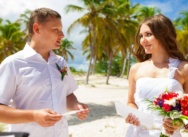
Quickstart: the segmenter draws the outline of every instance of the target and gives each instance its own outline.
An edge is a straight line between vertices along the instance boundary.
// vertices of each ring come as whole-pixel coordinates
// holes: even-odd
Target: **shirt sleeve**
[[[68,80],[67,85],[66,96],[67,96],[74,92],[78,87],[76,81],[71,73],[69,66],[65,59],[61,56],[57,56],[59,60],[58,59],[58,64],[60,64],[60,66],[64,66],[65,68],[65,65],[68,69],[67,73],[69,74],[66,76],[67,82]]]
[[[67,77],[68,83],[67,87],[68,86],[66,94],[67,96],[74,92],[78,87],[76,82],[72,74],[71,73],[70,69],[68,65],[68,64],[63,57],[61,59],[63,60],[61,60],[63,64],[61,65],[63,66],[67,66],[68,70],[67,74],[68,73]]]
[[[9,105],[9,103],[15,93],[16,87],[16,77],[13,63],[8,59],[6,59],[1,63],[0,68],[0,103],[2,104]]]
[[[67,96],[74,92],[78,87],[74,78],[69,69],[68,70],[68,86],[69,84],[67,92]]]

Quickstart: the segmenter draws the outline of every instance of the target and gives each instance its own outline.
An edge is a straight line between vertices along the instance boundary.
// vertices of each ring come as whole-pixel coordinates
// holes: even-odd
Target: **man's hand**
[[[89,113],[89,109],[87,105],[79,102],[73,92],[72,94],[68,95],[67,98],[67,108],[70,110],[84,110],[82,111],[77,113],[77,117],[81,120],[83,120],[87,117]]]
[[[33,115],[34,121],[38,123],[40,125],[44,127],[52,126],[57,122],[60,120],[61,120],[62,116],[61,115],[56,113],[55,111],[48,109],[44,109],[40,110],[34,110]]]
[[[77,117],[81,120],[83,120],[87,117],[89,113],[89,109],[87,105],[82,103],[78,103],[75,108],[77,110],[84,110],[82,111],[77,113]]]

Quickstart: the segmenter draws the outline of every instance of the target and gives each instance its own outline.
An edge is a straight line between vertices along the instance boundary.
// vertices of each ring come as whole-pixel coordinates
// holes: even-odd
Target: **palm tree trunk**
[[[94,28],[90,23],[89,27],[90,41],[89,39],[90,43],[90,61],[88,70],[86,78],[86,84],[90,83],[89,82],[89,77],[92,72],[91,73],[92,67],[92,62],[95,56],[94,53],[94,48],[96,41],[96,39],[93,39],[92,41],[92,33],[94,36],[94,38],[96,38],[94,30]]]
[[[5,50],[4,59],[7,57],[8,57],[8,49],[6,48]]]
[[[112,60],[113,54],[111,52],[110,55],[109,62],[107,75],[106,84],[109,84],[109,79],[111,72]]]
[[[95,71],[96,59],[96,55],[93,56],[95,56],[92,64],[91,74],[93,75]]]
[[[91,70],[92,58],[91,56],[90,59],[90,60],[88,69],[86,79],[86,84],[90,83],[89,82],[89,77]]]
[[[126,55],[124,58],[122,70],[120,77],[122,78],[124,74],[126,66],[126,61],[127,63]]]
[[[131,61],[131,57],[130,50],[128,52],[128,59],[127,72],[127,80],[129,76],[130,65]]]
[[[89,82],[89,77],[91,69],[92,59],[92,45],[91,32],[91,25],[89,25],[89,32],[90,38],[89,38],[90,52],[90,60],[88,69],[86,79],[86,84],[90,83]]]

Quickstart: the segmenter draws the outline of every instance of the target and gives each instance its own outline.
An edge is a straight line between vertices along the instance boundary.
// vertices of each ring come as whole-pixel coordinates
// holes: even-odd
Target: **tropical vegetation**
[[[105,72],[107,77],[106,84],[108,84],[109,80],[109,76],[115,71],[111,69],[113,68],[112,63],[120,54],[121,60],[121,71],[117,74],[122,77],[125,73],[126,64],[128,68],[126,74],[129,70],[131,57],[130,50],[131,52],[131,47],[134,43],[134,37],[138,23],[142,19],[153,15],[159,12],[156,8],[152,8],[144,7],[138,4],[134,5],[133,6],[129,0],[119,0],[115,1],[111,0],[80,0],[83,4],[83,6],[69,5],[65,8],[67,12],[73,11],[82,12],[86,12],[83,16],[74,21],[70,26],[68,30],[69,33],[74,29],[76,25],[82,25],[84,30],[87,34],[82,44],[83,54],[87,54],[87,58],[89,61],[89,68],[87,73],[86,84],[89,80],[89,75],[93,73],[96,68],[96,63],[100,64],[104,62],[106,66],[108,66]],[[115,66],[116,70],[119,67]]]
[[[180,13],[180,17],[177,18],[174,22],[175,26],[176,24],[177,32],[177,39],[180,45],[180,48],[184,54],[187,59],[188,59],[188,11],[183,11],[181,12]]]
[[[86,79],[86,83],[88,84],[90,75],[96,73],[101,73],[107,76],[106,83],[107,85],[109,83],[109,79],[111,75],[122,77],[128,74],[130,66],[136,61],[131,53],[132,47],[134,44],[134,39],[137,27],[139,23],[144,19],[153,15],[161,13],[161,11],[155,7],[151,7],[145,6],[138,4],[133,5],[130,0],[79,0],[81,5],[67,5],[65,9],[66,13],[75,12],[80,12],[84,14],[77,19],[70,25],[68,29],[68,33],[72,33],[79,24],[84,29],[79,32],[84,33],[85,37],[82,43],[82,48],[83,54],[86,58],[89,63]],[[27,30],[27,25],[29,17],[31,10],[27,10],[22,14],[21,14],[19,19],[14,22],[7,20],[0,19],[0,62],[5,58],[10,55],[22,49],[25,43],[28,39]],[[179,15],[173,22],[176,27],[177,31],[177,39],[180,45],[180,48],[186,57],[187,59],[188,57],[188,11],[181,11]],[[54,52],[63,57],[67,60],[75,58],[71,51],[76,49],[73,41],[66,38],[64,38],[61,43],[61,46],[59,50],[54,50]],[[75,68],[71,67],[71,71],[77,71]]]
[[[2,18],[0,21],[0,61],[1,61],[5,58],[12,54],[13,54],[22,49],[25,43],[27,37],[26,36],[24,33],[20,28],[21,24],[17,23],[18,22],[13,22],[13,23],[8,20],[7,19],[4,23]]]
[[[77,49],[73,47],[73,41],[70,41],[66,38],[62,40],[60,46],[61,47],[57,50],[54,50],[54,52],[58,55],[63,56],[66,61],[68,61],[68,57],[69,57],[73,60],[74,60],[74,56],[73,55],[71,52],[71,50],[75,50]]]

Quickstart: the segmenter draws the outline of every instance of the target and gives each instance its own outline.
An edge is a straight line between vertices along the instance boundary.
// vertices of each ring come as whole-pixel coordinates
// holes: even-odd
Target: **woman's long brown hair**
[[[154,36],[160,43],[163,47],[169,56],[172,58],[178,59],[184,61],[186,60],[184,56],[180,51],[176,40],[176,32],[175,28],[172,23],[170,19],[165,16],[161,14],[159,14],[154,16],[153,16],[145,20],[139,25],[138,30],[136,34],[136,43],[132,51],[133,55],[136,57],[139,62],[142,62],[151,58],[151,54],[146,54],[143,47],[141,46],[140,41],[140,37],[139,35],[142,24],[144,24],[148,26],[152,32]]]

